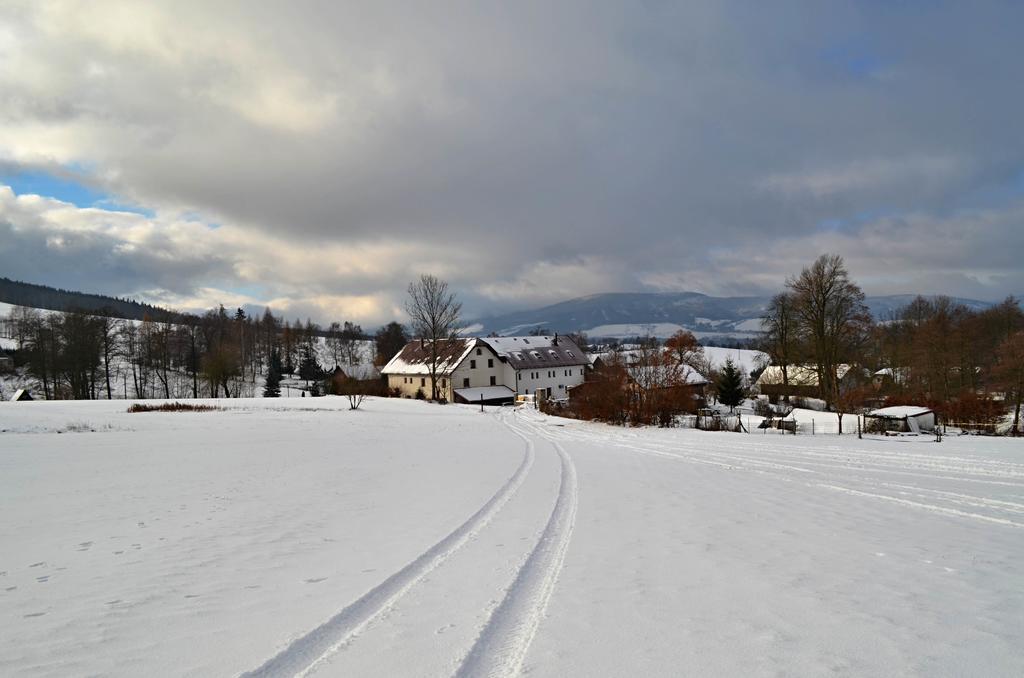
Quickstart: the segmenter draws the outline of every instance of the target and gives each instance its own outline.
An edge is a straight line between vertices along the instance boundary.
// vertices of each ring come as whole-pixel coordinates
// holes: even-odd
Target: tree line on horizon
[[[273,366],[279,377],[293,375],[308,381],[320,381],[329,370],[389,358],[409,339],[403,326],[393,321],[371,337],[357,324],[345,320],[322,327],[309,320],[289,322],[267,310],[260,316],[249,316],[241,308],[230,314],[222,305],[202,315],[189,317],[187,322],[158,321],[146,316],[139,321],[92,314],[79,310],[49,312],[17,305],[6,320],[8,334],[15,342],[14,361],[36,379],[45,399],[220,397],[251,396]],[[372,355],[366,355],[366,341],[372,341]]]

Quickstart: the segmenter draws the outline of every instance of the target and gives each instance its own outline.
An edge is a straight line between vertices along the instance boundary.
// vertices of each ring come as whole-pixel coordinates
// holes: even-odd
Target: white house
[[[554,398],[566,397],[568,389],[584,381],[588,357],[570,340],[556,335],[552,337],[541,336],[486,338],[462,338],[445,340],[440,348],[437,374],[439,395],[449,401],[494,404],[513,401],[516,395],[542,392]],[[422,390],[422,397],[430,397],[430,371],[431,349],[429,341],[415,340],[408,343],[380,372],[387,377],[389,388],[396,390],[402,397],[413,398]]]

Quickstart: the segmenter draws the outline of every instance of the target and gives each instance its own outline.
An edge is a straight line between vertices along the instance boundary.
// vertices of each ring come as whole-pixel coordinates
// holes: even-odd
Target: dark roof
[[[501,359],[517,369],[551,368],[589,365],[589,358],[571,339],[557,336],[496,337],[483,338],[480,341],[490,346]]]

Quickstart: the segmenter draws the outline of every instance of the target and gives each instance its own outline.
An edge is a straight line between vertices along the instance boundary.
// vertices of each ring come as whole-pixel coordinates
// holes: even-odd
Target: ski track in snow
[[[306,676],[318,665],[356,636],[371,622],[389,610],[398,600],[427,575],[438,567],[482,530],[504,506],[522,484],[534,462],[534,444],[530,439],[517,433],[524,440],[526,448],[522,462],[512,476],[482,507],[461,525],[411,562],[342,610],[326,622],[291,642],[286,648],[254,670],[244,673],[243,677],[282,676]]]
[[[896,457],[887,450],[875,453],[825,446],[809,449],[782,447],[768,442],[740,452],[706,446],[689,450],[686,445],[645,439],[627,430],[593,432],[574,427],[558,427],[556,435],[581,442],[595,442],[639,453],[693,463],[764,474],[786,482],[801,482],[809,486],[873,500],[886,501],[914,509],[1018,528],[1024,526],[1018,519],[1024,511],[1023,504],[968,494],[951,492],[920,485],[897,484],[877,481],[875,474],[900,475],[935,482],[950,480],[969,481],[979,484],[1020,487],[1024,478],[1024,465],[1014,462],[966,457],[937,457],[921,453],[901,453]],[[865,484],[861,489],[830,481],[832,476],[844,477],[848,482]],[[964,510],[960,507],[982,509],[988,513]],[[829,478],[830,482],[816,482],[816,478]],[[760,452],[771,455],[770,459],[759,457]]]
[[[530,553],[504,598],[488,620],[473,646],[454,675],[458,678],[488,677],[492,678],[519,675],[528,650],[544,617],[546,609],[562,569],[574,526],[578,502],[578,484],[576,468],[570,456],[559,443],[540,429],[534,432],[549,440],[559,456],[561,468],[561,479],[557,498],[549,519],[536,545]],[[519,435],[523,435],[519,430],[506,422],[507,426]]]

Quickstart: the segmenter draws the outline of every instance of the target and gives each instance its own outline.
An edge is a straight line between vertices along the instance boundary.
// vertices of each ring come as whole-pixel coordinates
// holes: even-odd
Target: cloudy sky
[[[420,272],[431,272],[452,282],[471,315],[518,309],[604,291],[696,291],[722,295],[772,292],[822,252],[839,252],[867,293],[943,293],[990,300],[1024,292],[1024,120],[1024,2],[804,2],[364,2],[6,2],[0,4],[0,276],[148,300],[179,308],[268,303],[291,316],[353,320],[372,325],[401,317],[406,284]]]

